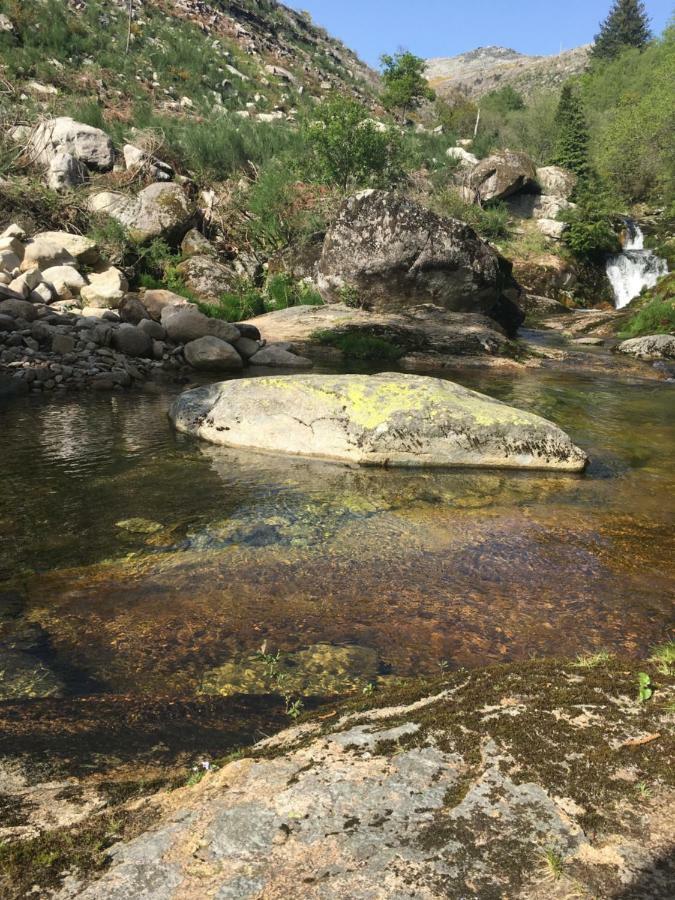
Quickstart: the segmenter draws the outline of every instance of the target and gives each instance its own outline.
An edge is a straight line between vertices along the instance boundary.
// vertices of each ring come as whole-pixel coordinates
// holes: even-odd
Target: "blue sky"
[[[402,46],[423,57],[450,56],[481,46],[497,44],[530,54],[550,54],[591,42],[612,4],[612,0],[480,0],[349,0],[285,0],[290,6],[310,12],[315,22],[327,28],[330,33],[341,39],[371,65],[377,65],[381,54]],[[661,32],[673,14],[675,0],[645,0],[655,32]]]

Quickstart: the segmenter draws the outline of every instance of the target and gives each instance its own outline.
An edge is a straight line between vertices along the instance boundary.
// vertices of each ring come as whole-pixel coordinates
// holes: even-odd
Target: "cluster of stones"
[[[311,362],[293,354],[291,344],[266,345],[255,326],[230,324],[204,315],[196,305],[169,291],[147,291],[140,295],[130,293],[124,273],[104,260],[94,242],[85,237],[64,232],[43,232],[28,240],[20,226],[10,225],[0,237],[0,371],[3,392],[63,390],[69,388],[122,389],[147,379],[159,370],[173,372],[186,368],[219,372],[237,372],[247,364],[270,366],[310,366]]]
[[[502,150],[480,161],[464,146],[458,145],[447,150],[447,156],[458,163],[458,178],[464,200],[483,205],[505,201],[511,214],[520,219],[533,219],[542,234],[552,240],[560,240],[567,226],[557,218],[561,212],[575,207],[570,200],[576,185],[576,175],[557,166],[536,167],[526,153]]]

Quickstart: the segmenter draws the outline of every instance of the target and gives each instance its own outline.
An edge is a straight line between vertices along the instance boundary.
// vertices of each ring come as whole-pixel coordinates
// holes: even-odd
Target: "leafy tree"
[[[525,109],[525,102],[523,96],[510,85],[505,85],[504,87],[490,92],[484,96],[480,104],[482,109],[504,114]]]
[[[310,153],[310,167],[314,176],[327,183],[337,185],[345,192],[352,187],[391,183],[400,175],[401,150],[402,142],[397,132],[388,128],[383,129],[369,117],[369,111],[357,101],[336,94],[322,103],[315,112],[314,120],[305,127],[305,136]]]
[[[577,199],[576,207],[564,211],[559,217],[569,225],[563,236],[563,240],[575,255],[582,258],[596,258],[607,253],[615,253],[620,251],[620,243],[614,227],[613,203],[602,191],[601,184],[595,183],[592,187],[588,185]]]
[[[557,111],[555,121],[557,136],[554,153],[553,162],[577,174],[580,182],[586,180],[589,174],[589,134],[581,99],[573,89],[572,84],[568,82],[563,86]]]
[[[435,100],[435,94],[428,84],[424,76],[425,64],[424,60],[407,51],[400,51],[393,55],[385,54],[380,58],[383,66],[382,77],[385,86],[381,99],[384,107],[389,110],[399,110],[404,114],[420,105],[425,100]]]
[[[583,83],[585,107],[589,112],[592,129],[591,153],[593,166],[618,195],[629,203],[644,201],[667,205],[675,201],[675,111],[672,88],[675,77],[675,26],[670,26],[659,40],[655,41],[643,52],[636,49],[626,51],[618,58],[592,70]]]
[[[644,49],[651,39],[651,34],[648,17],[642,0],[616,0],[607,18],[602,25],[599,33],[596,37],[592,52],[593,59],[614,59],[624,50],[629,47]]]
[[[450,93],[444,98],[437,97],[435,104],[435,112],[437,120],[443,127],[445,132],[462,137],[469,137],[473,135],[478,109],[475,103],[464,93],[458,90]]]

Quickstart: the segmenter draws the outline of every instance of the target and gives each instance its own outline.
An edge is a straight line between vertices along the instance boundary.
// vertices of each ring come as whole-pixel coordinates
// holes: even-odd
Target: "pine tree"
[[[563,86],[555,120],[557,135],[553,161],[556,164],[573,172],[578,176],[580,182],[586,182],[590,173],[588,146],[589,137],[587,124],[581,100],[569,82]]]
[[[642,0],[616,0],[607,18],[601,27],[600,33],[596,37],[592,52],[592,56],[597,59],[613,59],[628,47],[643,49],[648,44],[652,37],[649,25],[649,20]]]

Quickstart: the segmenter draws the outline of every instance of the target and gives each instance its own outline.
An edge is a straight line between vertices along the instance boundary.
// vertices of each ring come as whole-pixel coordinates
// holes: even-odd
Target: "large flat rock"
[[[222,382],[187,391],[175,400],[168,414],[178,430],[224,446],[338,460],[363,465],[407,467],[437,467],[472,466],[583,471],[588,458],[560,428],[536,415],[514,408],[449,381],[422,376],[390,373],[378,375],[298,375]]]
[[[502,328],[493,320],[480,314],[452,312],[431,304],[425,304],[400,312],[370,312],[339,303],[320,306],[297,306],[271,312],[247,321],[257,327],[263,339],[269,342],[288,341],[300,346],[301,352],[310,356],[331,343],[330,338],[348,334],[380,337],[401,348],[402,352],[433,352],[457,355],[495,355],[508,353],[508,341]]]
[[[668,702],[672,697],[672,678],[659,675],[663,701],[639,707],[635,700],[635,670],[615,662],[588,667],[532,661],[520,669],[505,666],[472,673],[454,673],[431,693],[420,696],[419,689],[399,691],[367,710],[335,710],[279,734],[250,749],[249,755],[207,775],[198,785],[166,793],[155,801],[159,816],[149,831],[110,850],[111,866],[87,886],[70,879],[73,890],[59,891],[58,900],[203,900],[282,900],[497,900],[562,900],[566,898],[672,898],[672,776],[668,770]]]

